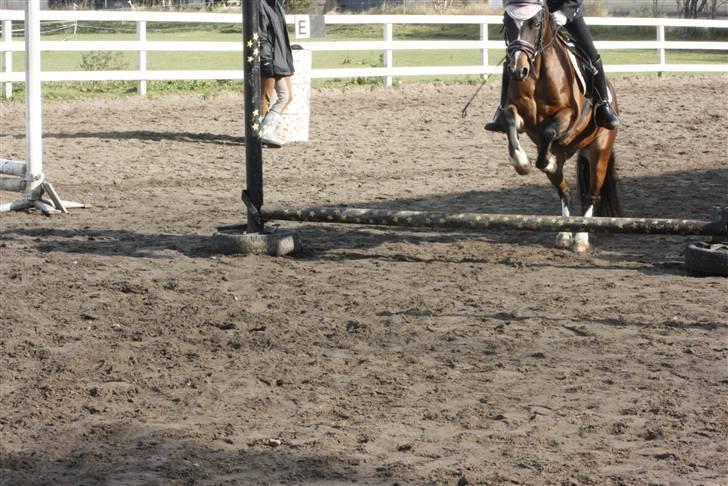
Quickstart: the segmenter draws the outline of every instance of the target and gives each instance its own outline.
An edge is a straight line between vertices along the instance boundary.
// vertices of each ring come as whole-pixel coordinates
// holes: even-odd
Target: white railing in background
[[[328,15],[324,17],[326,25],[352,25],[373,24],[382,25],[384,34],[382,41],[294,41],[304,48],[313,51],[382,51],[384,67],[362,67],[312,70],[312,78],[384,77],[386,85],[391,85],[392,77],[454,75],[481,75],[500,72],[501,68],[488,62],[488,49],[503,50],[503,40],[488,40],[488,25],[501,25],[502,17],[467,15],[450,16],[420,15]],[[41,13],[41,20],[67,22],[90,21],[132,22],[136,24],[137,41],[41,41],[41,51],[129,51],[137,53],[138,67],[132,71],[46,71],[41,74],[42,81],[138,81],[140,94],[146,93],[146,80],[242,80],[242,67],[238,70],[147,70],[147,53],[169,51],[200,52],[240,52],[242,58],[242,34],[240,42],[151,41],[146,39],[148,23],[158,22],[236,24],[241,24],[241,14],[155,12],[83,11],[46,10]],[[667,64],[665,54],[667,50],[728,51],[728,42],[665,41],[665,27],[728,28],[728,21],[655,18],[625,18],[591,17],[586,19],[590,25],[655,27],[656,41],[596,41],[599,50],[656,50],[656,64],[627,64],[606,66],[607,72],[728,72],[728,63],[692,64]],[[393,40],[393,26],[405,24],[467,24],[480,26],[480,40],[436,41],[431,40],[403,41]],[[441,50],[477,50],[481,52],[479,65],[398,67],[394,66],[392,52],[402,50]],[[24,42],[12,40],[12,21],[23,21],[23,11],[0,10],[0,22],[3,28],[3,37],[0,43],[4,68],[0,75],[0,83],[4,84],[3,94],[7,97],[12,94],[11,83],[24,81],[24,72],[12,72],[12,53],[24,51]],[[295,16],[287,16],[288,24],[295,22]]]

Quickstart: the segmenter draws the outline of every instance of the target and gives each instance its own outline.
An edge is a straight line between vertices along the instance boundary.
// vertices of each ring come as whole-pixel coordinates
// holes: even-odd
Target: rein
[[[486,75],[481,83],[464,107],[461,112],[461,117],[464,118],[467,116],[467,111],[470,106],[476,97],[483,87],[488,81],[492,73]],[[496,68],[502,64],[507,60],[507,56],[505,56],[496,64]]]

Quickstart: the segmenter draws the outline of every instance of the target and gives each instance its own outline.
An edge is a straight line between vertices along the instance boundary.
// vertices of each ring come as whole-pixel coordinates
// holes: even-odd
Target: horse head
[[[553,30],[550,24],[550,17],[545,2],[541,0],[507,0],[504,18],[505,39],[507,46],[507,55],[508,69],[513,80],[522,81],[532,73],[536,75],[534,65],[537,56],[544,50],[544,45],[550,43],[553,35]]]

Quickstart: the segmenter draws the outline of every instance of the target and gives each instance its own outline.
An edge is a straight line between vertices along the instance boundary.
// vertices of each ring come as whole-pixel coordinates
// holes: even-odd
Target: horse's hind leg
[[[546,172],[547,176],[556,189],[560,199],[563,217],[569,217],[571,200],[568,182],[563,173],[563,167],[565,160],[560,159],[555,162],[556,168],[553,172]],[[560,248],[567,248],[571,247],[573,240],[571,232],[561,232],[557,234],[555,245]]]
[[[606,175],[609,167],[614,137],[610,136],[605,138],[603,143],[599,140],[578,154],[577,167],[583,217],[588,218],[594,217],[595,209],[600,203]],[[577,232],[574,239],[574,251],[581,253],[587,252],[590,248],[588,232]]]
[[[584,253],[588,252],[590,248],[589,237],[589,232],[578,232],[574,234],[574,251],[578,253]],[[583,215],[586,218],[591,218],[593,215],[593,210],[594,206],[590,205]]]

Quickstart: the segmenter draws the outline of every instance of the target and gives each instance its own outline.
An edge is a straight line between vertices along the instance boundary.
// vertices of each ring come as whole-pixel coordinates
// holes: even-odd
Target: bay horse
[[[518,133],[525,132],[537,147],[536,167],[545,173],[558,192],[564,217],[571,216],[571,200],[568,183],[563,171],[564,163],[578,152],[577,178],[583,216],[623,216],[621,185],[617,177],[613,147],[618,131],[599,127],[595,121],[593,104],[586,92],[588,88],[580,89],[580,75],[563,38],[555,31],[548,8],[543,0],[520,0],[509,2],[504,17],[504,31],[507,48],[507,62],[503,75],[511,75],[507,100],[504,110],[510,160],[518,174],[524,175],[530,172],[531,164],[518,139]],[[577,252],[589,251],[588,233],[559,233],[555,245],[565,248],[572,247]],[[617,101],[611,84],[609,88],[612,108],[617,112]],[[526,8],[518,13],[519,6]]]

